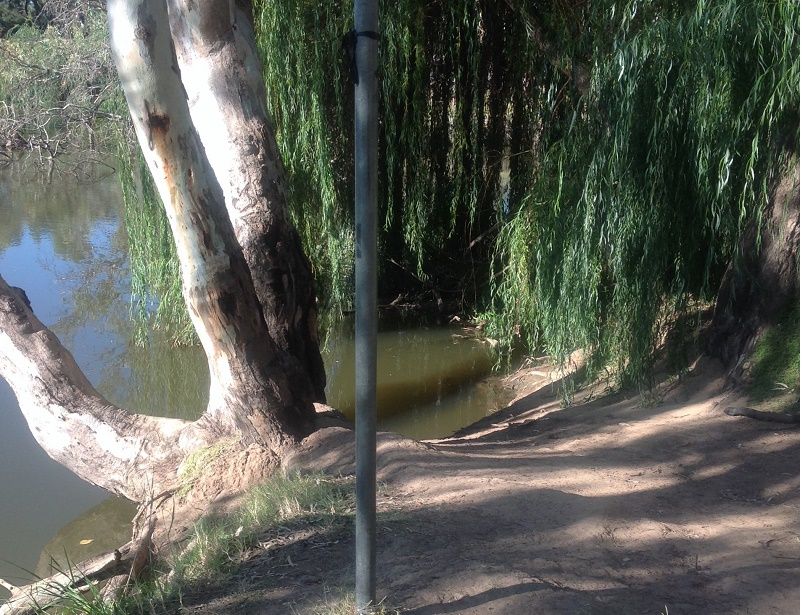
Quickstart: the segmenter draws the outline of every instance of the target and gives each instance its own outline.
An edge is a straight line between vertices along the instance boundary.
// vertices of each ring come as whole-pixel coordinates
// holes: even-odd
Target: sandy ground
[[[570,408],[560,409],[557,393],[542,370],[522,371],[513,377],[519,398],[511,406],[445,441],[418,443],[389,434],[380,435],[378,452],[381,489],[378,544],[378,592],[391,605],[417,615],[452,614],[787,614],[799,612],[799,429],[788,426],[723,415],[722,406],[732,404],[716,364],[702,359],[684,380],[662,383],[652,404],[637,395],[605,394],[598,389],[581,391]],[[353,534],[347,523],[336,529],[300,532],[256,554],[227,585],[184,596],[184,613],[315,613],[324,599],[353,587]],[[352,437],[347,430],[332,428],[312,435],[293,464],[345,474],[353,470]]]

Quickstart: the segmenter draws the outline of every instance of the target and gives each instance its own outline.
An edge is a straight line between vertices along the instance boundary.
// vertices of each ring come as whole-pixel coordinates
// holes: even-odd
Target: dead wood
[[[799,424],[800,418],[798,414],[794,415],[785,413],[761,411],[747,407],[726,407],[723,412],[730,416],[740,416],[750,418],[761,421],[788,424]]]
[[[153,551],[153,543],[152,538],[155,527],[155,520],[151,520],[141,536],[112,551],[71,566],[67,569],[28,585],[17,587],[6,582],[2,583],[12,594],[6,603],[0,606],[0,615],[32,615],[62,599],[69,590],[84,592],[105,582],[106,585],[101,593],[102,597],[112,597],[117,595],[133,581],[141,577],[150,564]]]

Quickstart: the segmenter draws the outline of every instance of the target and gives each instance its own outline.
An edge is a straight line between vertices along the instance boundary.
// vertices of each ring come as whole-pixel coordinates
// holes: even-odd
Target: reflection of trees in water
[[[99,337],[93,348],[96,353],[92,360],[97,363],[99,375],[95,384],[100,392],[114,402],[133,411],[190,419],[196,419],[205,408],[208,397],[209,376],[205,357],[200,347],[174,347],[169,340],[152,330],[143,347],[135,338],[136,326],[130,315],[130,270],[126,251],[116,246],[99,250],[95,245],[92,260],[76,267],[64,276],[71,290],[70,313],[52,327],[69,347],[74,347],[78,336],[91,335]]]
[[[21,161],[0,169],[0,213],[4,222],[0,227],[0,247],[19,244],[26,229],[37,242],[51,237],[56,254],[68,261],[75,263],[85,262],[93,256],[92,231],[101,220],[114,221],[118,219],[121,206],[121,199],[118,181],[114,176],[101,177],[94,181],[79,181],[73,174],[57,171],[49,182],[46,174],[32,162]]]
[[[202,414],[208,401],[209,377],[205,354],[200,347],[173,347],[165,340],[152,340],[145,348],[129,343],[124,353],[119,356],[117,361],[106,364],[98,389],[113,401],[136,412],[194,420]]]
[[[173,348],[167,340],[151,332],[145,348],[134,345],[134,327],[130,315],[130,270],[125,230],[121,221],[123,206],[118,181],[114,175],[91,182],[80,182],[72,175],[56,175],[51,183],[34,165],[21,161],[0,170],[0,213],[4,222],[0,227],[0,250],[20,242],[26,230],[37,241],[51,239],[58,260],[66,261],[66,271],[59,267],[58,275],[69,290],[68,312],[52,328],[69,348],[88,347],[88,371],[98,374],[95,384],[102,393],[121,405],[135,411],[196,419],[205,407],[208,391],[208,371],[203,353],[199,348]],[[42,265],[48,268],[59,266],[55,262]]]

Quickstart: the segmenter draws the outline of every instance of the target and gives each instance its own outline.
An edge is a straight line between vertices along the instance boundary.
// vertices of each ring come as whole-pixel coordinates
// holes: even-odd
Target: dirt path
[[[518,374],[520,398],[508,408],[448,440],[423,445],[387,433],[379,439],[380,479],[384,482],[379,519],[379,593],[406,612],[421,615],[454,613],[537,614],[790,614],[799,610],[799,429],[722,414],[722,380],[714,365],[702,362],[683,382],[665,388],[662,401],[646,407],[639,396],[608,395],[582,402],[583,391],[570,409],[560,410],[551,386],[544,386],[540,375]],[[238,588],[210,588],[201,604],[185,599],[188,613],[307,613],[327,595],[353,586],[352,537],[345,527],[328,534],[300,535],[247,564],[237,578]],[[335,427],[312,436],[296,464],[346,473],[352,469],[351,434]]]

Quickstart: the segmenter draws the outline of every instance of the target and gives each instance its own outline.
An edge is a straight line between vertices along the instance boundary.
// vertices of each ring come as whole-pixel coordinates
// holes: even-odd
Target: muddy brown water
[[[82,182],[69,173],[57,174],[48,184],[31,164],[17,163],[0,169],[0,272],[10,284],[24,288],[39,318],[56,333],[100,392],[113,402],[135,411],[149,413],[161,408],[162,414],[189,419],[199,416],[206,403],[208,373],[203,353],[197,348],[174,348],[156,335],[146,349],[133,345],[133,328],[128,314],[130,275],[119,185],[114,175]],[[49,574],[51,561],[78,561],[126,541],[133,505],[82,481],[46,456],[33,439],[8,385],[0,380],[0,577],[21,584],[36,575]],[[457,328],[396,322],[383,322],[378,338],[380,428],[422,439],[443,437],[478,419],[507,401],[508,392],[488,375],[492,365],[488,346],[469,332]],[[353,417],[354,352],[352,326],[347,321],[329,336],[324,356],[328,378],[327,395],[329,403]]]

